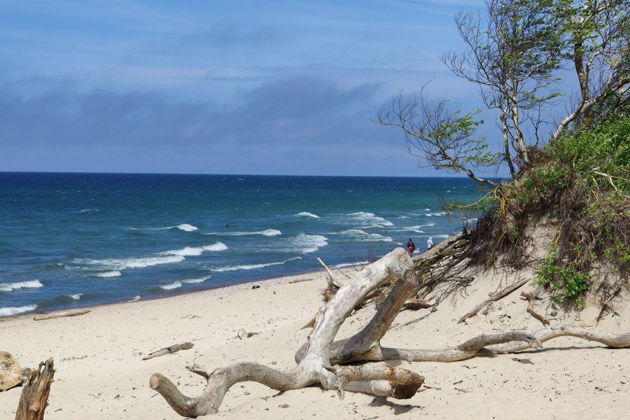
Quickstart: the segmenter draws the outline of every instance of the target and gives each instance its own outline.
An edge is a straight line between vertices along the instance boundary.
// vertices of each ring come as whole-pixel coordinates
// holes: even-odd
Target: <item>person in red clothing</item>
[[[411,256],[412,256],[412,254],[416,248],[414,243],[412,239],[410,238],[407,243],[407,247],[408,255]]]

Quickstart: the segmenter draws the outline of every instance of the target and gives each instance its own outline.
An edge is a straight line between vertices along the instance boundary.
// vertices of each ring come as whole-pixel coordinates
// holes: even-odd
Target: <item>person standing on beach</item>
[[[427,250],[430,250],[434,245],[432,239],[432,237],[429,237],[427,241]]]
[[[410,238],[407,243],[407,247],[408,255],[411,256],[416,247],[412,239]]]

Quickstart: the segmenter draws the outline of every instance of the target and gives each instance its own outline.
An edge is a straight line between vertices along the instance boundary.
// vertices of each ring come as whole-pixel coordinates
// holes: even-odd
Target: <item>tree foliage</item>
[[[484,122],[475,120],[478,111],[465,112],[448,108],[446,99],[435,102],[428,101],[422,93],[415,97],[400,95],[378,113],[377,122],[383,125],[399,127],[403,132],[410,150],[423,164],[439,169],[458,171],[481,183],[488,184],[495,183],[476,174],[476,169],[506,164],[513,179],[530,164],[529,148],[544,141],[542,129],[551,123],[550,141],[556,141],[565,131],[574,131],[600,117],[598,110],[613,114],[621,107],[627,106],[630,62],[630,27],[627,11],[630,7],[629,0],[487,0],[484,14],[459,13],[454,20],[465,47],[465,51],[445,53],[443,63],[457,76],[478,85],[483,105],[497,113],[502,145],[501,153],[493,153],[485,139],[476,135],[477,129]],[[548,117],[557,106],[559,96],[566,96],[571,103],[566,115],[554,124]],[[560,80],[567,75],[567,68],[573,69],[577,82],[576,90],[564,91]]]

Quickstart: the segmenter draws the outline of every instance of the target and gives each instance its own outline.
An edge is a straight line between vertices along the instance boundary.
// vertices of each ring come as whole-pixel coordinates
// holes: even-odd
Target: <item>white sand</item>
[[[294,367],[293,354],[305,340],[309,330],[298,330],[312,318],[321,303],[320,290],[326,285],[321,273],[300,276],[259,282],[260,288],[252,290],[250,284],[157,300],[96,307],[88,315],[35,322],[30,315],[0,320],[0,349],[12,353],[24,367],[35,367],[41,361],[53,356],[56,371],[45,419],[176,419],[181,418],[147,384],[152,373],[159,372],[176,381],[186,395],[198,395],[205,381],[184,369],[195,362],[209,370],[240,361],[255,361],[283,369]],[[385,400],[348,392],[341,402],[332,391],[324,392],[315,387],[281,394],[255,383],[238,384],[227,394],[217,418],[241,419],[338,419],[415,418],[423,416],[442,419],[509,419],[627,418],[630,407],[630,349],[608,349],[599,344],[571,338],[561,338],[547,342],[544,350],[450,363],[400,363],[424,376],[430,388],[408,400]],[[517,292],[505,298],[483,315],[472,318],[469,325],[457,324],[457,319],[503,284],[514,279],[488,275],[478,280],[465,297],[446,301],[425,320],[400,326],[428,314],[429,310],[401,312],[382,344],[390,346],[421,348],[440,348],[459,343],[482,332],[495,332],[515,328],[538,329],[542,326],[525,313],[527,303],[519,299]],[[12,419],[18,404],[21,387],[0,393],[0,419]],[[630,332],[629,311],[621,311],[621,316],[607,318],[596,328],[610,332]],[[140,360],[149,352],[184,341],[194,342],[194,349],[145,361]],[[342,329],[341,335],[357,330],[374,309],[369,306],[352,317]],[[261,333],[248,339],[237,339],[239,329]],[[591,323],[595,313],[588,311],[582,315],[583,322]],[[312,279],[294,284],[290,281]]]

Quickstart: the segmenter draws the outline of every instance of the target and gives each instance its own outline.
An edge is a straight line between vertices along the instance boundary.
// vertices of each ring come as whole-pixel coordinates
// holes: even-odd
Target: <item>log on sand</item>
[[[81,310],[72,310],[62,311],[51,313],[38,315],[33,318],[36,321],[46,320],[64,317],[70,317],[83,315],[91,312],[91,310],[83,309]]]
[[[357,366],[344,366],[349,363],[381,362],[399,360],[448,362],[467,359],[488,352],[499,353],[514,352],[541,346],[543,342],[556,337],[567,335],[600,342],[611,347],[630,347],[630,333],[616,336],[569,326],[556,326],[531,334],[519,331],[480,335],[454,347],[438,350],[405,349],[381,347],[380,341],[407,300],[420,286],[412,261],[401,247],[367,267],[343,285],[319,311],[315,318],[313,330],[307,341],[297,352],[295,358],[297,365],[294,369],[284,372],[257,363],[241,362],[209,372],[197,366],[188,369],[208,381],[204,390],[197,398],[183,395],[172,381],[157,372],[150,377],[150,387],[162,395],[170,406],[182,416],[194,417],[217,413],[226,393],[234,384],[245,381],[254,381],[279,391],[285,391],[317,385],[326,390],[337,390],[341,398],[348,391],[395,398],[411,398],[423,383],[423,377],[411,371],[383,363],[370,363]],[[354,336],[343,340],[333,341],[341,325],[352,311],[372,290],[393,279],[393,285],[368,324]],[[499,299],[527,282],[523,281],[492,295]]]

